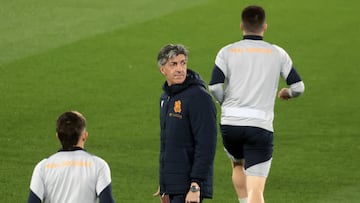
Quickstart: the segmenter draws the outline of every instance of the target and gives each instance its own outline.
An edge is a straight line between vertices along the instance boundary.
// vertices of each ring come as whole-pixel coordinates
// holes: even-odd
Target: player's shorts
[[[273,132],[260,128],[256,127],[246,126],[242,126],[220,125],[223,143],[225,149],[230,159],[234,162],[238,162],[244,159],[246,172],[250,174],[250,175],[267,176],[269,172],[272,158],[273,148]]]

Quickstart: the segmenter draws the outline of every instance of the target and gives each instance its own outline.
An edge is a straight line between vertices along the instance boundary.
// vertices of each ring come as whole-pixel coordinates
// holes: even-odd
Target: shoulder
[[[207,91],[205,87],[201,85],[193,85],[188,88],[187,87],[187,91],[190,95],[191,94],[192,98],[191,96],[192,99],[196,99],[200,97],[200,98],[206,96],[206,97],[211,95],[207,92]]]
[[[91,157],[91,158],[96,166],[102,168],[104,167],[109,168],[109,166],[107,162],[102,158],[96,155],[92,154],[89,153],[89,154]]]
[[[285,49],[275,44],[273,44],[269,43],[270,47],[271,45],[275,51],[281,56],[288,56],[288,54]]]
[[[189,105],[192,107],[197,108],[204,107],[208,107],[209,105],[213,105],[213,102],[212,97],[209,93],[205,87],[201,86],[194,86],[190,88],[189,89],[189,95],[186,96],[189,98]]]
[[[48,162],[48,158],[44,158],[46,159],[43,159],[36,164],[34,170],[35,171],[39,171],[45,167]]]
[[[222,47],[219,51],[219,53],[222,53],[227,51],[231,49],[235,46],[241,45],[242,41],[240,41],[236,42],[230,43]]]
[[[278,45],[274,44],[270,44],[273,48],[280,52],[286,52],[283,48]]]
[[[160,100],[166,99],[168,96],[169,95],[165,92],[163,92],[160,97]]]
[[[191,108],[195,106],[199,106],[197,105],[205,102],[203,101],[209,100],[212,98],[211,97],[203,86],[199,85],[191,85],[178,94],[173,98],[176,100],[181,100],[185,106],[189,106],[189,108]]]
[[[54,163],[55,160],[56,162],[57,158],[58,160],[59,154],[57,151],[56,153],[52,154],[49,156],[45,158],[44,158],[37,163],[35,167],[36,168],[38,168],[39,169],[44,167],[50,164],[50,163]]]
[[[108,165],[106,161],[101,157],[91,153],[85,150],[79,150],[74,153],[77,153],[77,156],[82,157],[82,159],[89,161],[89,162],[94,164],[96,168],[108,167]]]

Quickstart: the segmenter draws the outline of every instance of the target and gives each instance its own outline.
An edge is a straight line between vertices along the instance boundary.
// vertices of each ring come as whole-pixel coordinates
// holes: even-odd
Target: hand
[[[200,191],[196,192],[193,192],[189,191],[186,196],[185,203],[200,203]]]
[[[279,98],[285,100],[287,100],[291,98],[290,93],[288,88],[283,88],[279,91],[278,96]]]
[[[160,201],[160,203],[170,203],[169,195],[164,195],[166,194],[160,195],[160,186],[159,186],[157,191],[152,195],[155,197],[159,197]]]

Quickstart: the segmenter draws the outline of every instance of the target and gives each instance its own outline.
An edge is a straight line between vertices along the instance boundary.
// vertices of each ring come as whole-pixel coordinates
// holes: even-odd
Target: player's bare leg
[[[241,162],[232,162],[232,169],[233,167],[232,174],[232,181],[236,192],[239,200],[243,198],[246,202],[247,195],[248,197],[247,190],[246,177],[244,167],[244,160],[239,161]]]
[[[248,199],[248,203],[264,203],[264,199],[263,194],[265,186],[266,179],[265,177],[251,176],[247,176],[247,185]]]

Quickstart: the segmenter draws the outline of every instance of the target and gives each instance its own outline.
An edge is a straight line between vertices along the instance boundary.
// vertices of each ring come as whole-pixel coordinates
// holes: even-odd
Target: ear
[[[242,22],[240,24],[240,28],[243,32],[244,30],[244,26]]]
[[[263,31],[265,32],[267,30],[268,26],[267,22],[266,24],[265,22],[263,26]]]
[[[86,141],[88,136],[88,132],[85,130],[84,130],[81,136],[81,139],[84,141]]]
[[[159,70],[164,76],[165,74],[165,67],[164,66],[160,66]]]

